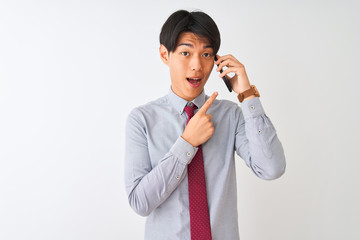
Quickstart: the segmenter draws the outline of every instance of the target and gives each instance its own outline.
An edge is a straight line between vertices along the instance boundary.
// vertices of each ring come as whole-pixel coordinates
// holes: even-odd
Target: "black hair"
[[[205,38],[209,41],[215,55],[218,51],[221,43],[220,34],[216,24],[210,16],[203,12],[197,11],[191,12],[184,10],[179,10],[171,14],[162,27],[160,35],[160,44],[164,45],[170,53],[175,51],[177,42],[179,37],[181,33],[188,32],[193,33],[201,38]]]

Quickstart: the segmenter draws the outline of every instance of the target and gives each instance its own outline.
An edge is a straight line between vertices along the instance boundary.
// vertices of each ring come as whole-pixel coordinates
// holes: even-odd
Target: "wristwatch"
[[[238,100],[241,102],[243,102],[245,98],[246,98],[250,96],[255,95],[256,97],[260,97],[260,95],[256,87],[254,86],[256,85],[251,85],[250,88],[243,92],[238,94]]]

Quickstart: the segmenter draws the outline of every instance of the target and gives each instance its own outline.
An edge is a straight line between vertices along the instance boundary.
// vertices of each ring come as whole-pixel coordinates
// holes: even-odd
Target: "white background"
[[[132,108],[167,94],[170,84],[168,69],[161,61],[158,53],[160,28],[170,14],[179,9],[201,9],[213,17],[221,32],[222,42],[219,55],[233,54],[245,65],[250,81],[258,87],[265,111],[276,127],[287,157],[287,170],[283,177],[274,181],[259,180],[241,159],[237,157],[239,222],[242,240],[360,239],[360,175],[360,108],[359,85],[360,47],[360,4],[356,1],[192,1],[112,1],[108,0],[26,1],[0,1],[0,239],[62,240],[143,239],[144,218],[135,214],[128,205],[123,180],[125,119]],[[219,90],[218,98],[237,101],[235,93],[230,94],[214,70],[205,89],[208,94]]]

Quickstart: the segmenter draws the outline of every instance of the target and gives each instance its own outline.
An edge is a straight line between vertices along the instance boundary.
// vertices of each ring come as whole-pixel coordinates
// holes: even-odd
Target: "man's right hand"
[[[190,120],[187,125],[181,137],[189,143],[194,147],[196,147],[202,144],[208,140],[214,134],[215,130],[212,121],[211,122],[212,115],[206,113],[216,98],[218,94],[216,91],[211,96],[198,111]]]

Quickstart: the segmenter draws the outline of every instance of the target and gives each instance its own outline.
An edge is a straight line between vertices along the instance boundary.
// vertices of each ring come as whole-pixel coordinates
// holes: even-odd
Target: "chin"
[[[191,97],[191,100],[195,99],[199,94],[200,96],[200,94],[203,90],[203,88],[198,88],[200,89],[193,89],[192,91],[188,91],[187,94],[187,95],[190,100]]]

